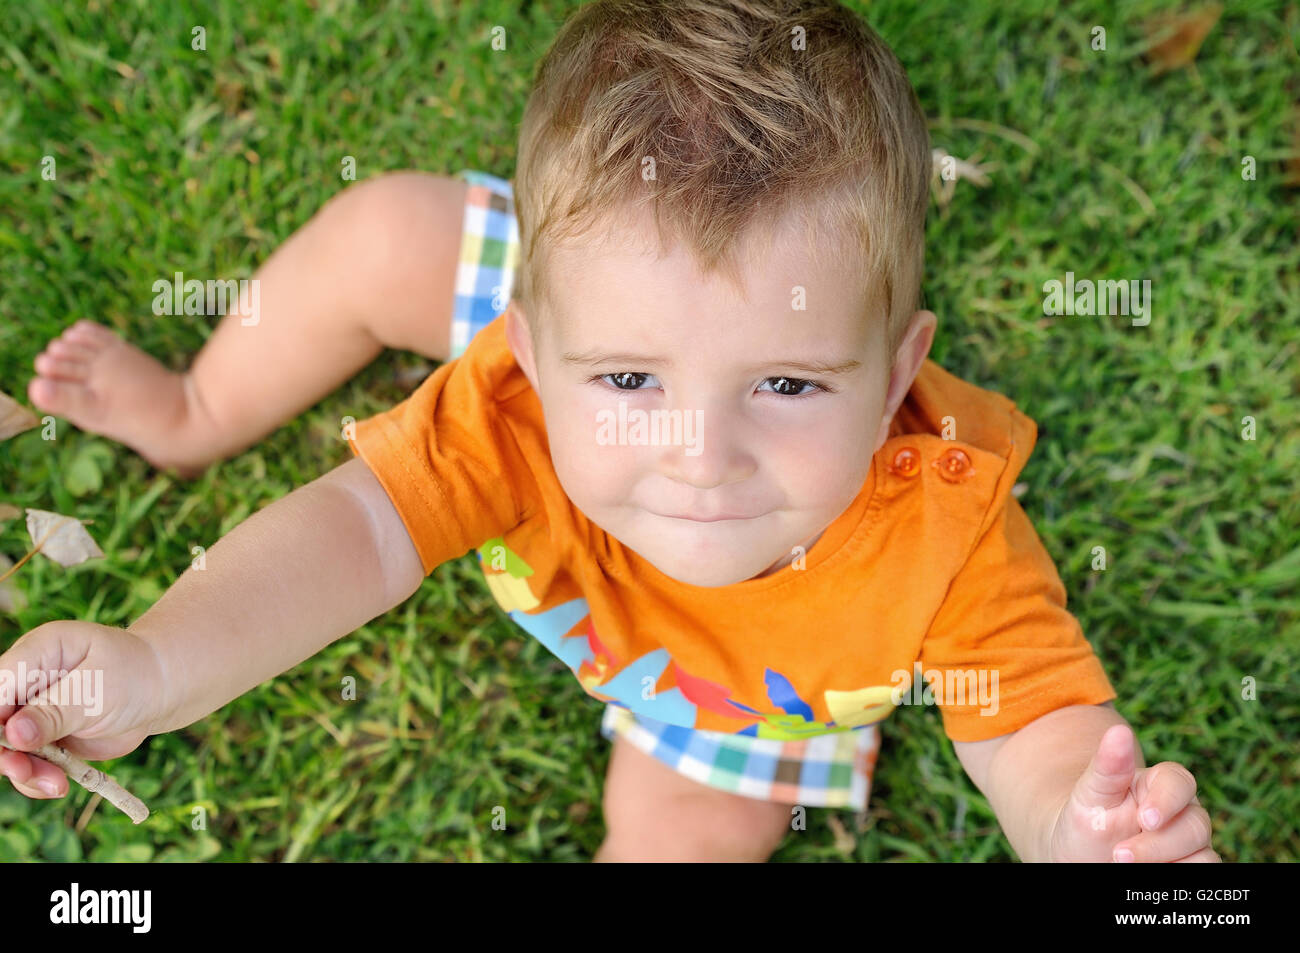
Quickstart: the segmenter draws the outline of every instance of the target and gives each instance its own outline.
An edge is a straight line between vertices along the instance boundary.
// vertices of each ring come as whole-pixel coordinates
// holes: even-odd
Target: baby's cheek
[[[818,509],[842,498],[851,490],[855,493],[862,483],[870,464],[870,455],[864,457],[858,448],[818,442],[814,444],[802,444],[798,447],[784,446],[779,453],[769,456],[766,462],[773,480],[783,486],[791,504],[798,508]]]
[[[595,508],[627,502],[633,470],[629,459],[633,448],[597,446],[590,436],[580,437],[570,434],[567,439],[551,445],[552,459],[562,486],[569,497],[580,508],[589,511]]]

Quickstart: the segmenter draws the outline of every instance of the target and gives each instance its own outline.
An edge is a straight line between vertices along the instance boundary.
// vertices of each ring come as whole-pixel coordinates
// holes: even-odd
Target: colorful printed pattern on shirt
[[[618,736],[692,780],[743,796],[806,806],[865,810],[880,748],[880,732],[874,724],[853,732],[829,734],[796,741],[771,740],[685,728],[654,721],[611,703],[604,711],[600,731],[608,741]]]
[[[464,353],[472,337],[505,310],[509,301],[519,257],[518,223],[514,214],[513,191],[508,181],[481,171],[463,170],[456,175],[469,184],[465,203],[461,245],[454,297],[450,357],[454,359]]]
[[[780,712],[761,712],[734,699],[730,688],[686,672],[663,647],[636,658],[622,659],[601,641],[585,599],[574,599],[542,612],[535,611],[541,603],[526,582],[533,569],[498,536],[477,549],[484,578],[495,600],[511,618],[570,668],[588,694],[604,702],[618,704],[635,713],[671,725],[696,728],[698,710],[703,709],[734,719],[738,727],[734,734],[774,740],[794,740],[866,727],[886,718],[894,709],[893,686],[869,686],[853,691],[826,691],[823,696],[834,719],[828,723],[815,720],[812,708],[785,674],[766,667],[763,690],[770,705]]]

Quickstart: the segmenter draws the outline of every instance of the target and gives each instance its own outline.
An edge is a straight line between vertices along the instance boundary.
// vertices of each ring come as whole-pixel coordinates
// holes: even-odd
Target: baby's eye
[[[827,390],[823,386],[813,381],[784,377],[767,378],[764,382],[771,381],[778,382],[773,390],[781,396],[792,397],[799,397],[808,396],[821,390]],[[814,390],[806,392],[802,389],[807,386]]]
[[[590,380],[612,380],[611,386],[618,390],[633,390],[642,389],[634,382],[638,380],[643,382],[647,379],[654,379],[653,375],[631,372],[616,372],[608,374],[597,375]],[[622,386],[627,383],[631,386]]]

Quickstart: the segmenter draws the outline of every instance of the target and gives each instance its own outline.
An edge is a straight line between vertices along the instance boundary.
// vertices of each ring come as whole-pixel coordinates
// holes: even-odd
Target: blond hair
[[[719,272],[739,288],[739,260],[753,238],[769,245],[777,224],[792,215],[802,224],[811,254],[824,261],[828,247],[833,260],[861,276],[859,301],[883,304],[891,359],[919,299],[931,160],[925,120],[903,68],[888,46],[854,13],[833,0],[597,0],[574,11],[539,64],[521,125],[515,184],[521,255],[512,295],[528,311],[535,334],[540,306],[548,298],[547,253],[555,244],[578,237],[601,221],[610,226],[628,209],[652,202],[662,247],[683,240],[705,274]]]

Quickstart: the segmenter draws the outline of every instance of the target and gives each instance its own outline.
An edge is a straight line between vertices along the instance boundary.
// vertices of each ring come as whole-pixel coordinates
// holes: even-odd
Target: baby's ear
[[[875,447],[876,452],[888,438],[888,431],[896,412],[905,399],[930,350],[937,324],[937,317],[930,311],[918,311],[913,314],[903,338],[894,357],[886,392],[885,404]]]
[[[535,391],[540,391],[536,368],[536,357],[533,345],[533,339],[526,313],[516,300],[511,298],[504,313],[505,329],[508,343],[517,363],[531,383]]]
[[[523,312],[512,297],[502,313],[505,323],[505,332],[512,349],[515,347],[516,341],[521,335],[528,336],[528,322]]]
[[[511,297],[502,313],[506,315],[508,334],[510,323],[515,323],[520,325],[525,334],[531,338],[532,324],[528,311],[523,306],[518,299]]]
[[[900,356],[910,350],[908,356],[913,365],[912,377],[919,371],[930,351],[937,328],[937,317],[933,312],[926,310],[917,310],[909,321],[909,328],[900,347]]]
[[[894,358],[887,398],[887,409],[891,414],[902,402],[921,368],[930,350],[937,325],[937,318],[932,312],[923,310],[914,313]]]

